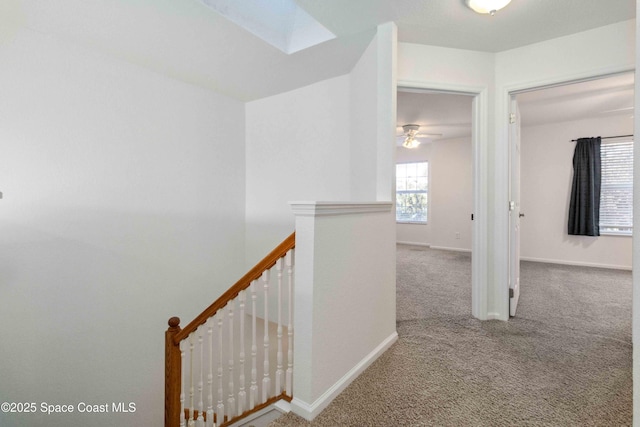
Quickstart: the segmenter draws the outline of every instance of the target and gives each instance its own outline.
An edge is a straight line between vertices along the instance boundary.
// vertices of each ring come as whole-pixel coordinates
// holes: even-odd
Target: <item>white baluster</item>
[[[250,409],[253,409],[258,403],[257,367],[257,344],[256,321],[257,281],[257,279],[251,283],[252,315],[252,345],[251,349],[252,359],[251,379],[250,394]]]
[[[245,380],[245,346],[244,339],[245,341],[244,328],[245,311],[246,291],[242,290],[239,294],[240,310],[240,351],[239,358],[240,366],[239,383],[240,381],[238,396],[238,414],[240,415],[245,411],[246,403]]]
[[[204,354],[203,347],[203,343],[202,328],[198,328],[199,333],[198,338],[199,347],[200,351],[200,377],[198,385],[199,398],[198,407],[197,427],[204,427],[204,415],[203,392],[203,358]]]
[[[194,404],[194,393],[193,370],[193,361],[194,339],[194,334],[192,333],[189,337],[190,342],[189,346],[190,354],[189,368],[190,382],[190,403],[189,410],[188,427],[195,427]]]
[[[266,402],[270,396],[270,384],[271,382],[269,370],[269,349],[268,316],[268,305],[269,301],[268,297],[270,274],[270,270],[265,270],[262,275],[264,294],[264,351],[263,355],[264,359],[263,370],[263,374],[264,374],[262,383],[263,387],[262,394],[262,402]]]
[[[277,299],[278,297],[277,306],[277,317],[278,321],[277,330],[277,364],[275,378],[275,394],[278,395],[282,394],[284,377],[283,364],[283,354],[282,331],[283,331],[282,324],[282,309],[281,305],[282,299],[282,293],[283,259],[279,258],[276,263],[278,290]]]
[[[185,427],[186,425],[184,410],[185,393],[184,384],[185,371],[184,366],[185,353],[183,343],[185,341],[181,341],[179,345],[181,352],[181,379],[180,408],[180,427]]]
[[[288,396],[292,396],[292,385],[293,363],[293,255],[294,249],[288,251],[285,258],[285,262],[287,267],[288,279],[288,342],[287,361],[288,365],[286,373],[286,387],[285,392]]]
[[[223,367],[222,363],[223,357],[223,325],[224,309],[220,309],[218,313],[218,327],[219,331],[218,338],[219,353],[218,368],[218,402],[216,414],[217,414],[217,424],[221,424],[224,423],[224,408],[223,379]]]
[[[209,355],[209,372],[207,377],[208,391],[207,425],[214,427],[213,391],[213,318],[209,318],[208,327]]]
[[[229,328],[229,351],[228,367],[229,371],[228,386],[229,387],[227,405],[228,418],[231,419],[234,417],[235,404],[234,385],[234,346],[233,327],[234,307],[235,301],[231,300],[228,304]]]

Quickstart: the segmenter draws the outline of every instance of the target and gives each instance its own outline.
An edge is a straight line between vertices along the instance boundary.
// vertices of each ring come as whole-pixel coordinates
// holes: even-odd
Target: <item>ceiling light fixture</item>
[[[491,16],[495,15],[496,11],[500,10],[509,4],[511,0],[465,0],[467,6],[476,12],[482,14],[490,14]]]
[[[403,143],[402,146],[406,148],[417,148],[420,144],[418,140],[414,137],[408,136]]]
[[[415,148],[419,146],[420,142],[416,138],[419,129],[419,125],[412,124],[408,124],[403,126],[403,130],[406,136],[402,146],[406,148]]]

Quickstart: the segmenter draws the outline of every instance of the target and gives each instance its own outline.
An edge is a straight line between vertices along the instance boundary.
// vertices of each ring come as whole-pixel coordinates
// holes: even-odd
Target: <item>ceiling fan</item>
[[[419,146],[420,142],[417,138],[422,138],[439,137],[443,134],[429,133],[418,133],[420,125],[414,124],[407,124],[402,126],[403,133],[397,136],[404,137],[404,142],[403,140],[402,146],[406,148],[415,148]]]

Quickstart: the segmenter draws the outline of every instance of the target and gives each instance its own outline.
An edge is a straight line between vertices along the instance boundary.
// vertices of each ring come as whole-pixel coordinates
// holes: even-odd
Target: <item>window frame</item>
[[[400,162],[396,162],[395,175],[395,194],[396,194],[394,203],[395,207],[396,224],[428,225],[430,210],[430,196],[429,198],[430,190],[430,181],[431,169],[428,160],[424,159],[422,160],[416,160]],[[419,164],[425,162],[427,170],[426,179],[427,179],[426,186],[426,190],[398,190],[397,179],[397,166],[402,165],[415,164]],[[426,195],[425,216],[425,221],[409,220],[399,220],[398,217],[397,193],[406,194],[417,193]]]

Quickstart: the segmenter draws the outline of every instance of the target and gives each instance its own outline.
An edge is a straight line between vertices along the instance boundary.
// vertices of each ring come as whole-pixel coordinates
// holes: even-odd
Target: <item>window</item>
[[[299,51],[335,38],[336,36],[313,17],[293,0],[266,1],[262,0],[246,0],[242,1],[228,0],[201,0],[204,4],[236,24],[287,54],[292,54]]]
[[[407,163],[396,165],[396,221],[408,223],[427,223],[428,181],[428,162]]]
[[[600,233],[605,234],[632,235],[633,203],[633,141],[623,141],[621,142],[605,143],[601,144],[601,187],[600,210]]]

